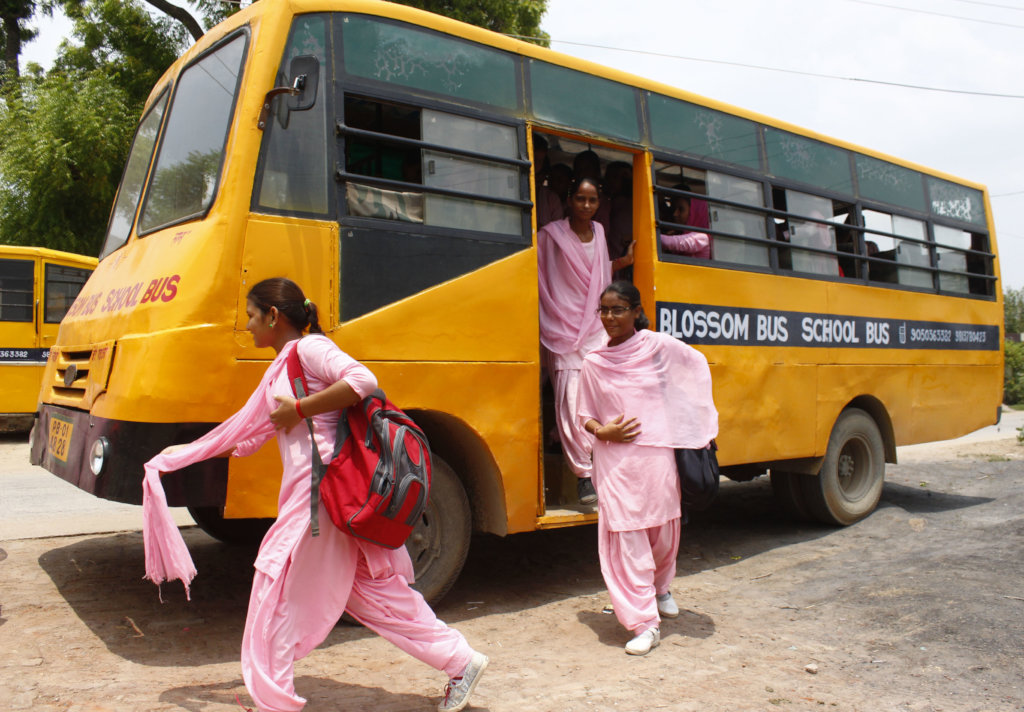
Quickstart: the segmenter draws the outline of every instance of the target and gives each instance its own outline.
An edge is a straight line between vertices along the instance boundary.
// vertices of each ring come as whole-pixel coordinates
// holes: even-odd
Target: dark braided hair
[[[318,310],[315,303],[307,299],[298,285],[291,280],[281,277],[264,279],[252,287],[246,298],[264,313],[268,312],[272,306],[301,333],[308,327],[310,333],[323,333],[318,317]]]
[[[639,312],[634,325],[637,330],[646,329],[650,328],[651,324],[643,310],[639,291],[631,282],[623,280],[618,280],[611,283],[602,293],[602,297],[607,294],[613,294],[619,297],[628,303],[631,309],[639,308]]]

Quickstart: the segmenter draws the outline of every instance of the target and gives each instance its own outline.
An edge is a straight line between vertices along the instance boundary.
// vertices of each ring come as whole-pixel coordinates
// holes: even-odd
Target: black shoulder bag
[[[675,448],[674,453],[681,486],[682,524],[688,523],[688,511],[701,511],[710,506],[719,489],[719,467],[716,454],[717,446],[713,439],[707,447],[694,449],[686,448]]]

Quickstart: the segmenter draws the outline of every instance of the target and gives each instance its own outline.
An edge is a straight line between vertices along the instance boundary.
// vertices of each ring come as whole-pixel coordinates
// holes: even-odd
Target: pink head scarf
[[[718,434],[718,414],[713,402],[711,375],[707,361],[702,353],[666,334],[641,330],[621,344],[597,348],[585,357],[581,376],[579,417],[584,423],[592,418],[604,423],[621,415],[628,419],[636,416],[641,425],[641,432],[634,442],[638,445],[679,448],[703,448]]]

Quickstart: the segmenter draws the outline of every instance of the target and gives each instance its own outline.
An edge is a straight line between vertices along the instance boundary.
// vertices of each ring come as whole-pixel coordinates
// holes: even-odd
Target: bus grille
[[[48,382],[49,402],[88,410],[96,397],[106,389],[113,352],[113,342],[97,345],[90,349],[74,348],[62,349],[58,347],[51,349],[52,377]]]

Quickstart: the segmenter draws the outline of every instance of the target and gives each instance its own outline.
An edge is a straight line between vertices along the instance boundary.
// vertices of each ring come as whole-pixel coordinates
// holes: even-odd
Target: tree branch
[[[147,0],[145,1],[172,18],[181,22],[192,36],[197,41],[206,33],[194,17],[185,9],[170,3],[165,0]]]

